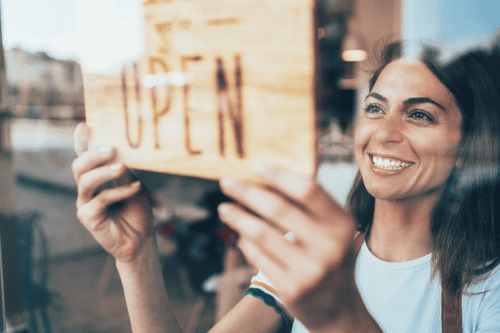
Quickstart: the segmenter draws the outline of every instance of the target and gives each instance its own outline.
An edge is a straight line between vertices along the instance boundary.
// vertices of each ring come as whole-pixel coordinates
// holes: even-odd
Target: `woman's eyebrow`
[[[366,96],[365,99],[365,100],[369,98],[369,97],[373,97],[377,99],[382,101],[387,102],[387,98],[377,93],[373,92],[372,92]]]
[[[409,98],[403,103],[406,105],[410,105],[428,103],[434,104],[444,111],[446,111],[446,110],[442,105],[435,101],[429,98],[425,97],[412,97],[414,98]],[[388,101],[387,98],[375,92],[372,92],[366,96],[365,100],[371,97],[375,98],[381,101],[386,102]]]
[[[433,104],[437,106],[444,111],[446,111],[446,109],[440,104],[429,98],[423,97],[413,97],[415,98],[410,98],[405,101],[404,104],[407,105],[420,104],[425,103],[429,103]]]

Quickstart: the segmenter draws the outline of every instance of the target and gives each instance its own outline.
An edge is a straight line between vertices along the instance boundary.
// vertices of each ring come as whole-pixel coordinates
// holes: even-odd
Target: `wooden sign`
[[[123,66],[123,70],[112,75],[89,72],[83,65],[85,94],[86,120],[93,133],[93,145],[115,145],[119,147],[121,158],[129,167],[147,170],[215,179],[225,176],[235,176],[251,180],[257,179],[252,170],[253,163],[262,162],[281,166],[306,174],[314,174],[316,164],[315,113],[315,44],[314,0],[147,0],[142,3],[144,23],[144,51],[136,60]]]

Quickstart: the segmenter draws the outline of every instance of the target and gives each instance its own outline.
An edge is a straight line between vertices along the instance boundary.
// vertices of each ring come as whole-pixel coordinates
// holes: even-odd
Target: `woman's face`
[[[365,109],[356,129],[355,140],[355,149],[356,159],[366,188],[371,195],[378,199],[391,200],[399,200],[439,193],[443,187],[457,161],[457,154],[461,140],[461,114],[452,94],[421,61],[409,62],[401,59],[392,62],[382,71],[371,92],[365,99]]]

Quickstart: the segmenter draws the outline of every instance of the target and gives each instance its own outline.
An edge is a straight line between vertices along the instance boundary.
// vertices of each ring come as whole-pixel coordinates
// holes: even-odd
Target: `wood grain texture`
[[[225,176],[235,176],[250,180],[256,180],[251,167],[256,162],[270,163],[308,174],[314,174],[316,166],[315,114],[315,39],[314,0],[150,0],[144,2],[145,38],[145,53],[132,65],[125,66],[121,75],[109,75],[84,72],[85,102],[87,123],[92,129],[94,145],[115,145],[119,147],[121,159],[130,167],[149,170],[215,179]]]

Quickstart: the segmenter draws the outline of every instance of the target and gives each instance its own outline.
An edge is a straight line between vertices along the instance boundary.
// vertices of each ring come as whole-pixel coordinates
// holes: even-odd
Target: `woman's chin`
[[[399,200],[406,199],[408,196],[396,190],[392,187],[366,187],[368,193],[372,195],[375,199],[382,200]]]

